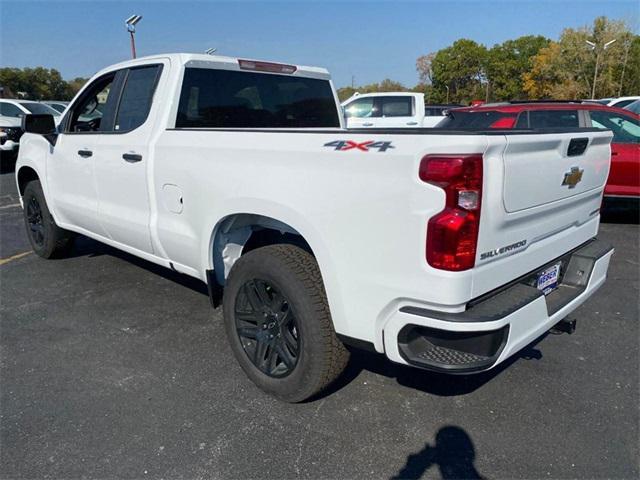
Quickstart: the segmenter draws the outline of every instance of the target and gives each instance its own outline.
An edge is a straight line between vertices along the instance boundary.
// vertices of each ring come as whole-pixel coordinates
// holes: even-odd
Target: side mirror
[[[22,117],[22,128],[25,133],[31,133],[43,135],[51,145],[55,145],[57,138],[57,134],[56,127],[53,115],[49,114],[27,114]]]

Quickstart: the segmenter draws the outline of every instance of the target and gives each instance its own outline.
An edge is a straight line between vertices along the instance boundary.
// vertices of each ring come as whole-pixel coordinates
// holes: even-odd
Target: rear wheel
[[[70,250],[74,237],[72,233],[57,226],[49,210],[39,181],[35,180],[27,183],[23,196],[23,203],[24,207],[23,211],[27,235],[33,250],[38,255],[44,258],[52,258],[64,256]]]
[[[302,401],[320,392],[339,376],[348,362],[348,351],[337,338],[332,324],[324,288],[318,266],[313,256],[301,248],[290,245],[274,245],[256,249],[244,255],[234,264],[225,287],[223,305],[226,331],[236,358],[247,375],[258,387],[284,401],[293,402]]]

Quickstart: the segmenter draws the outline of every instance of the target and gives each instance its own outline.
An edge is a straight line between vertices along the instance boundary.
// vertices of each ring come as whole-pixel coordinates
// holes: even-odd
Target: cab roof
[[[196,66],[202,68],[215,68],[236,70],[240,70],[239,61],[243,60],[253,62],[295,67],[295,72],[286,74],[294,76],[310,77],[329,80],[331,78],[327,69],[318,67],[299,65],[283,62],[278,62],[249,58],[232,57],[217,55],[190,53],[168,53],[147,56],[121,62],[102,69],[98,74],[100,74],[119,69],[151,63],[161,60],[168,60],[172,63],[187,66]],[[276,72],[263,72],[266,73],[278,73]]]

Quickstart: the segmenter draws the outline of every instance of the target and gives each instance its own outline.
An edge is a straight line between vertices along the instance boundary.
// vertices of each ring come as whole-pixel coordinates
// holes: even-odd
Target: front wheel
[[[48,208],[40,182],[35,180],[28,183],[25,188],[23,196],[23,212],[27,235],[33,250],[36,254],[44,258],[52,258],[64,256],[70,250],[74,237],[72,233],[59,227],[55,222]]]
[[[258,387],[280,399],[289,402],[300,402],[320,392],[339,376],[348,362],[349,353],[335,335],[319,268],[314,257],[301,248],[291,245],[273,245],[254,250],[242,256],[232,267],[224,292],[223,305],[225,326],[231,346],[240,365],[248,376]]]

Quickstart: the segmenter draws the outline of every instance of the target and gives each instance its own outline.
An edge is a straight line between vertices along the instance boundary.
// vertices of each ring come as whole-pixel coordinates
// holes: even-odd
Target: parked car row
[[[28,100],[10,99],[0,99],[0,135],[0,152],[2,160],[13,160],[17,153],[19,146],[20,138],[23,132],[21,124],[22,118],[27,114],[51,114],[57,119],[61,118],[60,116],[68,102],[58,101],[44,101],[40,102]]]
[[[464,107],[453,105],[425,105],[423,94],[403,92],[355,94],[343,103],[348,128],[372,128],[387,127],[402,128],[433,127],[452,130],[485,129],[538,129],[561,128],[587,128],[610,129],[614,134],[611,146],[612,161],[610,173],[605,192],[607,199],[640,199],[640,97],[625,97],[592,101],[555,102],[547,101],[532,101],[506,102]]]

